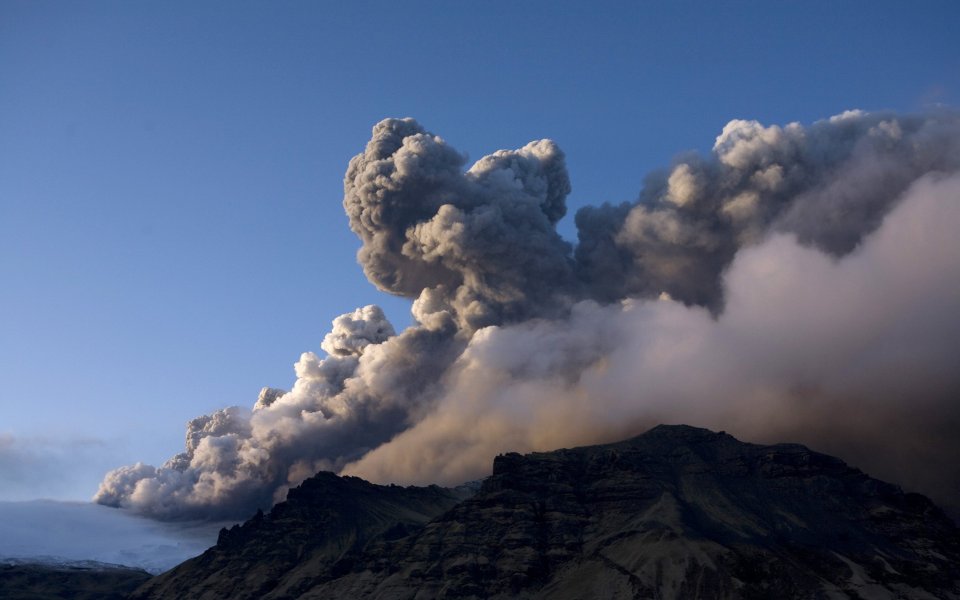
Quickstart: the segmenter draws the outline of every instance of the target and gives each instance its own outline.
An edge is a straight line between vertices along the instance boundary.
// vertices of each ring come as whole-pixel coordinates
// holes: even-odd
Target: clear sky
[[[184,421],[226,405],[252,405],[261,386],[290,387],[293,364],[304,350],[317,351],[333,317],[368,303],[380,303],[398,329],[409,323],[408,302],[382,294],[366,281],[354,258],[359,242],[348,228],[341,204],[343,174],[350,157],[362,151],[374,123],[387,116],[411,116],[473,158],[547,136],[566,152],[573,188],[562,232],[573,236],[572,215],[580,205],[635,199],[646,173],[688,150],[706,151],[729,119],[746,118],[768,123],[809,122],[851,109],[912,111],[960,104],[960,4],[953,2],[278,2],[60,2],[0,0],[0,499],[91,497],[105,469],[138,461],[158,464],[181,449]]]

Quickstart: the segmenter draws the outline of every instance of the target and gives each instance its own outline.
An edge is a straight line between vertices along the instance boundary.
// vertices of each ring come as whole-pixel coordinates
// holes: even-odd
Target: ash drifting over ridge
[[[380,309],[372,305],[339,317],[322,345],[327,357],[305,352],[295,366],[297,379],[291,391],[265,390],[251,412],[234,407],[190,421],[185,451],[159,468],[138,464],[108,473],[95,500],[163,518],[242,515],[281,498],[287,488],[323,468],[381,481],[455,483],[484,474],[494,454],[606,441],[641,430],[656,421],[679,421],[726,429],[754,439],[789,439],[816,444],[886,478],[905,483],[948,503],[960,504],[957,431],[960,379],[952,365],[960,347],[960,241],[960,117],[951,111],[910,117],[853,111],[810,125],[765,126],[753,121],[732,121],[723,129],[710,155],[683,157],[661,173],[651,175],[635,203],[583,208],[576,215],[580,241],[574,248],[555,231],[571,187],[560,149],[547,139],[485,157],[466,170],[464,156],[409,118],[379,122],[365,151],[350,162],[344,182],[344,208],[362,244],[357,256],[369,279],[382,290],[414,299],[415,325],[396,335]]]
[[[926,498],[872,478],[840,460],[796,444],[758,445],[742,443],[730,435],[686,426],[661,426],[619,443],[521,455],[512,453],[496,457],[491,474],[473,494],[435,487],[376,486],[355,478],[320,472],[289,494],[287,501],[221,534],[215,547],[142,585],[130,598],[307,600],[321,598],[384,598],[522,600],[605,598],[657,598],[667,600],[859,598],[960,598],[960,530]]]

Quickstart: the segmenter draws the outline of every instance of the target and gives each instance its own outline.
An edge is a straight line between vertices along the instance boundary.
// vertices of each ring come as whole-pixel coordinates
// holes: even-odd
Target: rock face
[[[535,598],[568,599],[612,598],[960,598],[960,531],[929,499],[871,478],[839,460],[793,444],[765,446],[742,443],[728,435],[684,426],[662,426],[622,443],[527,455],[509,454],[496,458],[493,473],[475,495],[458,503],[455,493],[437,488],[378,487],[356,479],[323,474],[291,492],[289,501],[223,535],[214,549],[150,581],[135,594],[136,598],[379,598],[388,599],[473,598]]]
[[[277,504],[267,516],[260,512],[243,525],[221,530],[217,544],[206,552],[151,580],[133,594],[131,598],[219,598],[235,600],[268,598],[296,598],[320,581],[332,580],[350,572],[361,553],[373,540],[388,540],[403,537],[421,528],[423,524],[457,504],[469,493],[463,490],[450,490],[434,486],[423,488],[374,485],[355,477],[340,477],[332,473],[321,472],[288,492],[287,501]]]

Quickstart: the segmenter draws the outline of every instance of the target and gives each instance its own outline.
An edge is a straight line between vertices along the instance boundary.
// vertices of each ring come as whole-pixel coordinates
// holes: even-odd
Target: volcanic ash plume
[[[98,503],[127,507],[157,518],[230,518],[247,516],[252,508],[267,507],[284,496],[286,489],[320,470],[339,470],[345,462],[356,459],[410,426],[423,408],[418,402],[433,384],[436,374],[444,371],[462,346],[449,331],[414,327],[397,336],[380,308],[370,305],[334,319],[332,332],[321,343],[328,356],[322,358],[312,352],[303,353],[294,367],[298,378],[289,392],[264,387],[252,410],[230,407],[188,422],[185,450],[157,469],[140,463],[108,472],[95,498]]]
[[[570,186],[561,150],[547,139],[485,157],[467,169],[463,155],[410,119],[382,121],[346,172],[344,203],[351,227],[363,243],[357,256],[370,280],[385,291],[414,299],[415,325],[396,335],[380,309],[372,305],[337,318],[321,346],[327,357],[305,352],[295,366],[297,380],[289,392],[265,388],[251,411],[231,407],[188,423],[186,450],[159,468],[138,464],[108,473],[95,500],[162,518],[240,516],[280,498],[286,489],[321,468],[341,471],[378,481],[454,483],[484,475],[496,452],[537,450],[617,439],[663,421],[718,428],[755,441],[799,441],[843,456],[858,466],[959,507],[960,471],[960,374],[955,367],[960,343],[960,117],[950,112],[911,117],[853,111],[811,125],[763,126],[753,121],[733,121],[724,128],[709,156],[686,156],[648,179],[636,202],[583,208],[576,215],[580,242],[573,248],[556,231]]]

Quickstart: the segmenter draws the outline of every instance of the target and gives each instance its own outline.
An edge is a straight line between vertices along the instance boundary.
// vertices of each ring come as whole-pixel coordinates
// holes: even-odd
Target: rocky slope
[[[871,478],[837,459],[791,444],[765,446],[742,443],[728,435],[684,426],[663,426],[621,443],[528,455],[508,454],[495,459],[494,472],[477,494],[456,504],[455,494],[438,488],[377,487],[357,479],[322,474],[291,493],[289,501],[222,536],[215,548],[140,587],[135,598],[594,598],[960,598],[960,531],[928,499]]]
[[[329,580],[348,572],[350,567],[371,540],[403,537],[452,507],[472,492],[465,490],[451,490],[433,486],[424,488],[374,485],[355,477],[340,477],[323,471],[289,492],[286,501],[278,504],[266,515],[260,512],[246,523],[221,532],[216,546],[147,583],[133,594],[132,598],[228,598],[236,600],[276,597],[295,598],[319,580]]]

